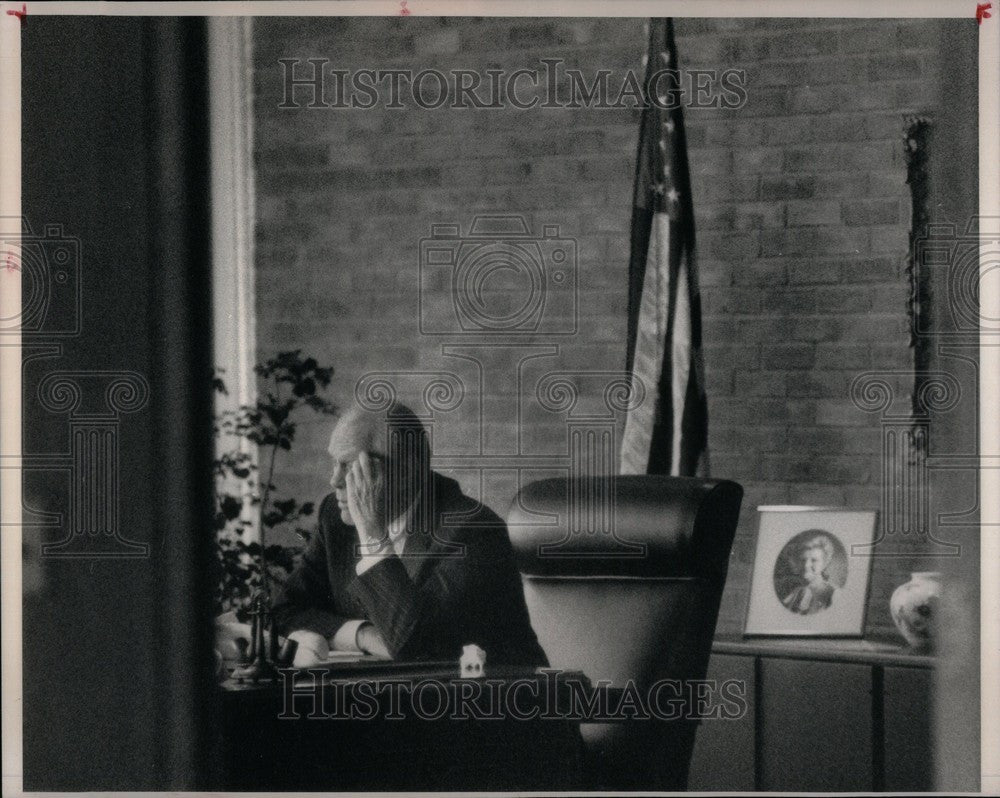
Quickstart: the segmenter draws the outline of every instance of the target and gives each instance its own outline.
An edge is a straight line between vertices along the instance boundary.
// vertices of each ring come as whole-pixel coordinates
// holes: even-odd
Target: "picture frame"
[[[872,561],[870,553],[876,530],[878,513],[873,510],[787,505],[758,506],[758,529],[744,629],[744,636],[805,637],[859,637],[863,635],[871,578]]]

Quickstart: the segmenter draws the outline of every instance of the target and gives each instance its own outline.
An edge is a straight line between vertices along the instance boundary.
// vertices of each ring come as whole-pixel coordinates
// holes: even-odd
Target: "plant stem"
[[[266,528],[264,522],[265,513],[269,498],[273,476],[280,435],[276,434],[276,439],[271,448],[270,459],[267,477],[263,489],[259,511],[260,548],[259,559],[259,564],[261,575],[261,589],[267,597],[270,604],[268,572],[266,558]],[[276,402],[280,400],[280,385],[274,377]]]

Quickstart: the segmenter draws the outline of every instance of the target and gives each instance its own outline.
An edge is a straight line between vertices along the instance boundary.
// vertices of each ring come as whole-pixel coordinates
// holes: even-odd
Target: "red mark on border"
[[[977,25],[981,25],[983,19],[987,19],[992,18],[989,9],[992,7],[992,3],[989,2],[985,3],[981,3],[977,4],[976,15]]]
[[[401,8],[400,13],[401,16],[407,16],[411,14],[411,11],[407,7],[407,0],[401,0],[400,4]]]
[[[5,264],[5,270],[9,273],[19,272],[20,268],[15,258],[13,253],[8,253]]]
[[[23,27],[24,22],[27,15],[26,4],[22,3],[22,8],[20,11],[14,10],[6,10],[7,15],[11,15],[18,18]]]

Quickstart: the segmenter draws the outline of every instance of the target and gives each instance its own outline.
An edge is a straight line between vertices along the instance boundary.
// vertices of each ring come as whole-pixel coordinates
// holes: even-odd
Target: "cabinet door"
[[[885,790],[894,792],[913,791],[933,790],[933,765],[931,751],[931,710],[932,670],[902,667],[885,667],[884,672],[884,726]]]
[[[873,787],[872,708],[872,667],[865,665],[789,660],[763,657],[760,672],[759,742],[761,791],[871,791]]]
[[[689,773],[688,789],[692,791],[720,792],[725,791],[751,791],[755,790],[754,733],[755,658],[750,656],[735,656],[714,654],[710,660],[707,677],[721,687],[728,682],[728,690],[742,690],[745,713],[737,719],[713,719],[700,721]]]

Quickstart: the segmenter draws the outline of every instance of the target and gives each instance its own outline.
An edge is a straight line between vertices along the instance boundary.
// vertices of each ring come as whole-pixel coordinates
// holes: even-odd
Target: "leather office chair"
[[[583,671],[595,685],[604,679],[621,688],[631,679],[645,699],[649,685],[661,680],[698,680],[705,676],[743,492],[735,482],[660,476],[625,476],[593,480],[549,479],[532,483],[521,489],[508,514],[508,526],[521,574],[532,625],[553,668]],[[591,789],[685,790],[697,720],[659,720],[655,718],[582,724],[587,785]],[[665,690],[659,704],[666,706],[676,694]]]

